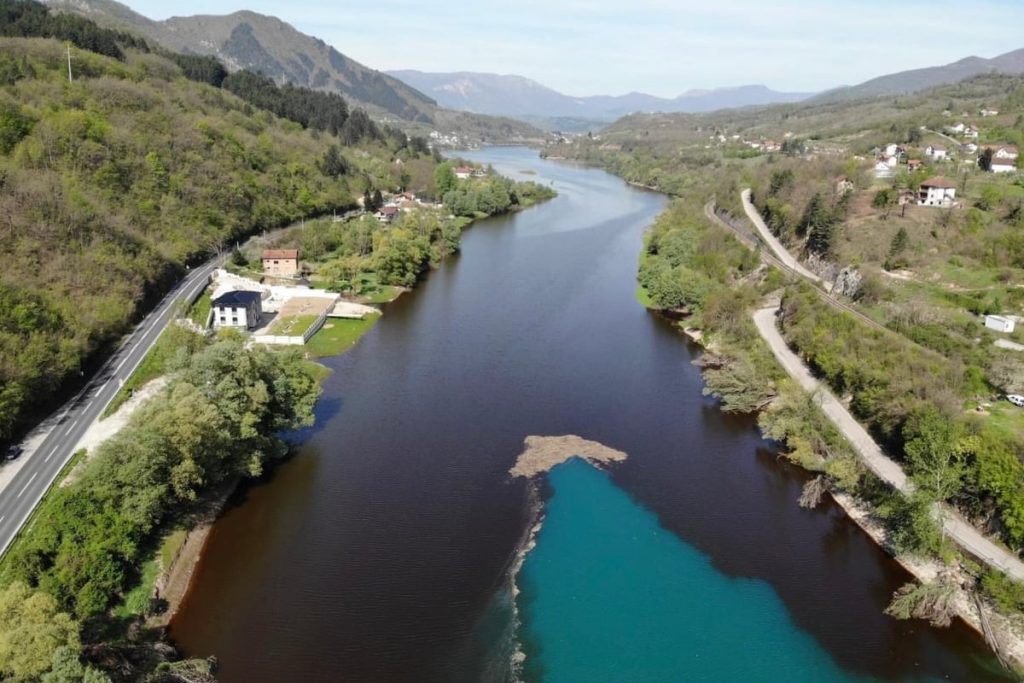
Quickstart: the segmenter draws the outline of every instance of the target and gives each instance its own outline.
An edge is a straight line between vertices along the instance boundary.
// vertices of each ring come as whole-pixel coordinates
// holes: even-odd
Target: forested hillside
[[[280,226],[304,217],[350,207],[367,188],[397,189],[401,180],[390,161],[407,142],[404,134],[390,137],[358,111],[349,117],[340,96],[310,92],[302,124],[277,118],[224,90],[186,79],[178,63],[115,38],[122,60],[72,48],[73,82],[69,83],[65,47],[56,40],[0,38],[0,228],[5,236],[0,246],[6,265],[0,276],[0,439],[8,439],[70,379],[75,379],[95,355],[126,330],[130,322],[191,263],[249,233]],[[274,95],[277,86],[243,81],[236,73],[234,90],[260,106],[282,105],[277,114],[295,117],[301,89]],[[336,146],[332,164],[325,163],[329,146]],[[329,133],[337,130],[348,145]],[[77,34],[56,34],[73,41]],[[417,155],[407,147],[401,154]]]

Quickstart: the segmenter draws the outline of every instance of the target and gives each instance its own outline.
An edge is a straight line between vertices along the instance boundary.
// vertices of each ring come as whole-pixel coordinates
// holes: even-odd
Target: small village
[[[323,328],[332,326],[339,321],[365,320],[381,313],[379,308],[347,299],[342,294],[311,286],[311,266],[303,261],[299,248],[267,248],[260,253],[261,273],[220,268],[212,274],[210,288],[210,310],[204,322],[199,325],[203,330],[235,329],[249,335],[252,344],[303,346]],[[338,222],[364,215],[373,216],[381,225],[390,225],[400,215],[421,209],[440,210],[444,205],[423,200],[411,192],[404,191],[381,198],[383,202],[377,209],[365,209],[365,198],[358,198],[359,209],[332,220]],[[455,173],[460,178],[483,172],[461,166]]]
[[[273,345],[303,345],[324,326],[328,319],[361,319],[380,313],[378,308],[345,300],[337,293],[311,288],[301,274],[300,253],[298,249],[273,249],[263,251],[262,256],[264,278],[260,281],[232,273],[225,269],[218,269],[213,276],[210,310],[206,327],[213,329],[231,328],[250,333],[253,343]]]

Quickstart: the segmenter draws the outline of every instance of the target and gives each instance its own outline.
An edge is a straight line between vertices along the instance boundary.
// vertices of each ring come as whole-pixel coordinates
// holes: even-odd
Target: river
[[[188,597],[171,626],[172,637],[192,656],[218,655],[222,681],[501,681],[512,676],[512,652],[525,651],[527,680],[730,680],[751,674],[734,661],[741,650],[763,680],[835,680],[840,678],[990,680],[997,670],[979,638],[959,623],[946,630],[888,618],[882,613],[891,593],[910,578],[830,502],[810,512],[795,505],[806,474],[780,460],[773,446],[760,438],[754,418],[724,415],[703,392],[694,348],[666,321],[644,310],[633,298],[642,232],[666,206],[666,198],[628,185],[603,171],[539,159],[531,150],[499,147],[469,155],[513,177],[554,184],[558,198],[520,213],[478,222],[464,235],[462,253],[434,271],[416,291],[387,306],[382,321],[351,351],[333,359],[314,427],[292,436],[298,454],[263,481],[245,487],[215,526]],[[629,459],[600,474],[577,462],[560,466],[540,491],[549,498],[549,516],[521,573],[520,622],[515,618],[509,573],[536,512],[527,483],[507,476],[527,435],[577,434],[629,453]],[[586,662],[628,662],[635,668],[593,676]],[[606,642],[593,633],[630,635]]]

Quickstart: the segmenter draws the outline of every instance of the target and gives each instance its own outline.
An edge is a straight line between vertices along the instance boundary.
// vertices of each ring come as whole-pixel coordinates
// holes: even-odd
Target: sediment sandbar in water
[[[579,457],[594,465],[622,461],[627,458],[627,454],[594,441],[587,440],[575,435],[549,437],[539,436],[527,436],[524,442],[525,449],[509,472],[515,477],[532,477],[546,472],[573,457]]]

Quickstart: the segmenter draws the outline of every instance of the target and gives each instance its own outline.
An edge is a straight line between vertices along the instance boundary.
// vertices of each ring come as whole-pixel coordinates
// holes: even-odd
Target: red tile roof
[[[299,253],[297,249],[271,249],[263,251],[262,256],[263,260],[272,259],[298,259],[298,255]]]
[[[943,188],[947,189],[956,187],[955,183],[942,176],[936,176],[921,183],[921,187],[928,187]]]

